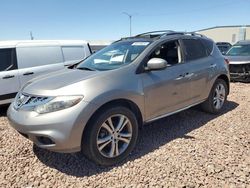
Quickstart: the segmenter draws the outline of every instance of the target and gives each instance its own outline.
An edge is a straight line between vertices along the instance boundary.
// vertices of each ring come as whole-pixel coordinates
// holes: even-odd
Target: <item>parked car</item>
[[[226,53],[232,46],[230,43],[226,42],[217,42],[216,44],[219,49],[223,55],[226,54]]]
[[[87,42],[83,41],[45,41],[32,40],[30,41],[0,41],[0,46],[0,105],[10,103],[14,98],[17,93],[23,85],[31,79],[42,74],[48,73],[56,70],[63,69],[64,67],[82,59],[90,55],[90,49]]]
[[[240,41],[238,42],[234,45],[232,47],[226,54],[226,58],[228,58],[229,62],[229,67],[231,79],[233,81],[238,81],[249,82],[250,80],[250,40],[246,40],[244,41]]]
[[[92,53],[94,53],[102,49],[108,45],[90,45],[90,46]]]
[[[143,34],[117,41],[105,48],[93,54],[73,69],[62,70],[49,75],[45,75],[31,81],[19,92],[15,100],[10,106],[7,113],[11,125],[21,134],[33,141],[37,146],[58,152],[75,152],[80,151],[91,160],[102,165],[112,165],[126,158],[136,145],[140,126],[200,104],[205,111],[215,114],[221,112],[229,92],[229,76],[228,65],[213,41],[203,36],[193,33],[167,32],[156,32]]]

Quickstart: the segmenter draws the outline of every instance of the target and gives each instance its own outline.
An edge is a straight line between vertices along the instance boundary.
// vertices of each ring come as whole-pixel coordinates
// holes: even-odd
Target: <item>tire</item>
[[[209,113],[216,114],[220,113],[223,108],[224,105],[227,99],[228,89],[228,87],[225,81],[221,79],[217,79],[214,84],[210,92],[209,96],[205,102],[203,102],[201,106],[204,111]]]
[[[87,158],[100,165],[107,166],[111,166],[125,159],[131,152],[134,148],[136,144],[138,135],[138,123],[136,118],[132,111],[125,107],[111,107],[106,108],[102,110],[94,116],[87,126],[84,132],[82,142],[82,152]],[[118,123],[122,122],[122,124]]]

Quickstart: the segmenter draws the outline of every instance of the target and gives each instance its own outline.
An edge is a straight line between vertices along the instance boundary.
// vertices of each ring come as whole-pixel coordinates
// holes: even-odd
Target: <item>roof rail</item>
[[[124,37],[119,40],[118,40],[114,42],[113,43],[123,40],[131,39],[142,38],[151,38],[158,39],[166,36],[175,35],[183,35],[196,36],[208,38],[206,36],[198,33],[192,32],[183,32],[168,30],[161,30],[159,31],[155,31],[143,33],[133,36],[129,37]]]
[[[165,34],[175,32],[171,30],[161,30],[159,31],[154,31],[142,33],[135,36],[134,35],[135,38],[140,37],[148,37],[152,38],[161,36]]]
[[[237,41],[236,44],[250,44],[250,40],[239,40],[241,41]]]
[[[161,37],[172,35],[187,35],[194,36],[205,37],[207,36],[198,33],[192,32],[174,32],[176,31],[168,33],[162,35]]]
[[[198,33],[192,32],[183,32],[168,30],[159,30],[161,31],[156,31],[148,32],[136,35],[137,36],[131,37],[134,38],[144,37],[151,38],[156,38],[156,37],[160,38],[165,36],[174,35],[189,35],[193,36],[206,37],[203,35]]]

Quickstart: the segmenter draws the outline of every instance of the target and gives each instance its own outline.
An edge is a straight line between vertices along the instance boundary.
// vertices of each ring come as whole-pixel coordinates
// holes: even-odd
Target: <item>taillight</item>
[[[224,59],[225,64],[229,65],[229,59],[225,58]]]

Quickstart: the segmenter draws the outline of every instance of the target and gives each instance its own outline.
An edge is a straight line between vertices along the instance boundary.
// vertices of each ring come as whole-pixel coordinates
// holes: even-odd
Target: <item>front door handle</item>
[[[16,76],[12,75],[7,75],[2,78],[3,79],[7,79],[14,78]]]
[[[180,80],[184,78],[184,76],[183,75],[179,75],[175,80]]]
[[[23,74],[24,76],[29,75],[31,75],[35,73],[33,72],[27,72]]]

